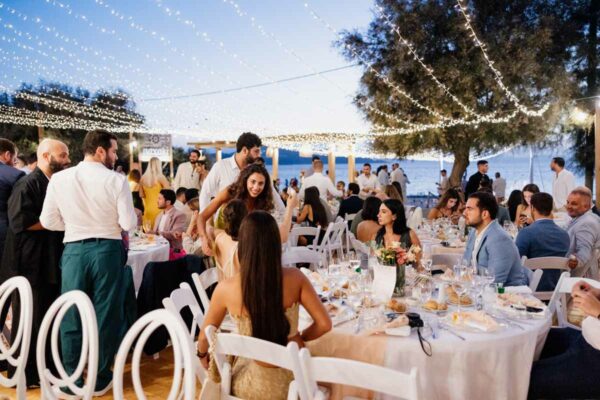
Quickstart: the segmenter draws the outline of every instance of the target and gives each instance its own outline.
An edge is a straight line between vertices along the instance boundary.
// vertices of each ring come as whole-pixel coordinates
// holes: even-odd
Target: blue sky
[[[57,80],[95,90],[99,88],[122,87],[133,95],[141,112],[147,116],[150,127],[184,134],[180,140],[221,137],[234,138],[242,131],[250,130],[263,134],[306,132],[349,132],[366,131],[368,127],[350,100],[356,90],[361,71],[355,67],[325,75],[335,85],[318,76],[262,88],[190,99],[155,102],[143,101],[149,98],[183,95],[255,84],[348,65],[332,45],[336,36],[309,14],[302,0],[194,0],[190,1],[176,0],[0,0],[0,32],[0,84],[13,88],[21,81],[34,82],[41,78]],[[372,0],[315,0],[309,5],[335,28],[365,28],[371,19]],[[251,23],[252,16],[267,34],[272,34],[289,52],[282,50],[273,38],[263,36]],[[239,16],[234,7],[236,3],[247,15]],[[34,48],[29,51],[19,47],[19,43]],[[22,14],[10,13],[9,6]],[[299,62],[292,52],[304,61]]]

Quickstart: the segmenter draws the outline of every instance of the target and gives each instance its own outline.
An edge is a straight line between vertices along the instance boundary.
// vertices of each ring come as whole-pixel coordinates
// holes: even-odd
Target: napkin
[[[375,297],[383,301],[390,299],[392,296],[396,280],[396,267],[385,266],[378,263],[374,265],[373,292]]]

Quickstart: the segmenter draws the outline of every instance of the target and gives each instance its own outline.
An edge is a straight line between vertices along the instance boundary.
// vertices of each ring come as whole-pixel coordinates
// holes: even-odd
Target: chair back
[[[535,279],[535,271],[546,269],[547,270],[560,270],[568,272],[572,271],[568,266],[569,259],[565,257],[546,257],[528,258],[525,256],[522,257],[522,265],[526,268],[534,271],[534,275],[531,280],[529,286],[534,292],[535,297],[541,300],[548,300],[552,297],[553,291],[536,291],[539,279],[534,289],[532,285]]]
[[[328,259],[331,259],[333,251],[336,250],[342,253],[343,251],[343,234],[347,228],[347,224],[340,217],[337,221],[329,224],[325,234],[322,241],[320,245],[313,246],[314,249],[322,253],[327,254]]]
[[[287,244],[290,247],[294,247],[298,246],[298,241],[300,236],[314,236],[317,241],[320,235],[320,227],[306,227],[296,226],[289,232]]]
[[[324,255],[318,251],[312,250],[306,247],[291,247],[285,250],[282,255],[282,266],[294,266],[299,263],[308,263],[316,266],[320,263],[325,264]]]
[[[322,393],[318,390],[317,382],[321,382],[353,386],[404,399],[413,400],[418,399],[418,384],[417,369],[412,367],[408,374],[379,366],[347,359],[324,357],[311,357],[309,350],[305,348],[300,351],[300,362],[307,386],[313,398],[322,398]]]
[[[201,303],[204,310],[204,316],[208,311],[210,301],[209,297],[207,293],[207,289],[218,282],[218,272],[217,268],[210,268],[199,274],[196,273],[192,274],[192,280],[200,298]]]
[[[115,399],[124,399],[123,386],[123,378],[126,360],[131,348],[135,341],[131,363],[131,375],[136,398],[146,400],[140,377],[140,365],[143,348],[150,335],[159,327],[166,328],[173,348],[174,368],[173,382],[167,398],[169,400],[181,399],[190,400],[195,400],[196,378],[195,372],[200,365],[195,355],[194,347],[186,328],[172,313],[164,309],[157,309],[142,316],[128,331],[120,346],[115,360],[113,376],[113,395]]]
[[[221,388],[222,398],[236,398],[231,395],[231,366],[227,359],[228,355],[245,358],[269,364],[292,371],[294,375],[293,385],[290,385],[290,393],[296,391],[301,400],[307,400],[311,398],[305,386],[305,381],[300,364],[297,343],[291,341],[286,347],[263,340],[247,336],[229,333],[217,333],[215,326],[208,326],[205,330],[208,340],[213,351],[214,358],[221,377]]]
[[[589,278],[574,277],[570,277],[568,272],[563,272],[560,278],[548,305],[550,312],[552,313],[556,312],[558,324],[561,327],[572,327],[580,330],[580,328],[568,322],[567,313],[567,304],[568,296],[573,290],[574,285],[581,281],[584,281],[596,289],[600,289],[600,282]]]
[[[533,293],[535,293],[543,274],[543,269],[535,269],[533,273],[530,280],[529,285],[529,287]],[[538,292],[541,293],[547,293],[545,292]]]
[[[89,298],[83,291],[74,290],[62,294],[50,307],[43,318],[38,337],[36,349],[36,358],[41,390],[42,398],[49,399],[62,398],[67,395],[62,392],[60,388],[67,388],[74,394],[75,398],[92,399],[95,388],[97,375],[99,352],[99,345],[97,321],[93,305]],[[59,327],[66,313],[70,311],[71,307],[75,307],[80,315],[82,333],[81,352],[79,361],[76,368],[72,374],[68,375],[61,361],[59,350]],[[59,376],[54,376],[47,366],[46,357],[47,338],[51,328],[51,352],[54,365]],[[87,372],[85,383],[81,388],[76,385],[76,381],[83,377],[85,369]]]
[[[17,331],[14,333],[15,321],[16,316],[13,311],[12,315],[13,321],[11,336],[15,338],[11,340],[12,344],[10,347],[6,347],[4,341],[0,339],[0,361],[6,361],[8,365],[14,367],[15,371],[12,377],[8,378],[0,373],[0,386],[9,387],[16,387],[17,400],[24,400],[26,397],[26,386],[25,369],[30,349],[33,312],[32,290],[29,281],[20,275],[6,280],[0,287],[0,310],[4,310],[5,306],[12,295],[16,292],[19,298],[20,309],[18,327]]]
[[[421,224],[423,219],[423,212],[421,208],[417,207],[410,211],[406,216],[407,224],[407,226],[410,228],[416,231]]]
[[[370,254],[370,250],[368,246],[357,239],[352,232],[348,230],[347,234],[350,242],[351,247],[357,252],[363,254],[369,255]]]
[[[344,219],[344,221],[348,223],[353,221],[357,214],[358,213],[355,213],[351,214],[345,214]]]

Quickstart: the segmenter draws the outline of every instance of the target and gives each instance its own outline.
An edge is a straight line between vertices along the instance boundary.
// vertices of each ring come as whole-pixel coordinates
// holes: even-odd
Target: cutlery
[[[454,331],[454,330],[443,324],[440,324],[440,328],[452,334],[458,338],[464,341],[466,341],[466,338]]]

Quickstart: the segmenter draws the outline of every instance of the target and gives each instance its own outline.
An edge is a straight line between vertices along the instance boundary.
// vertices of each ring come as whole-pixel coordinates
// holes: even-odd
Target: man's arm
[[[129,231],[137,227],[137,216],[134,209],[131,191],[130,191],[128,183],[126,179],[123,179],[123,183],[120,191],[117,198],[117,205],[118,219],[121,229],[125,231]]]
[[[216,169],[216,164],[209,172],[207,176],[202,185],[201,191],[199,197],[199,211],[201,212],[207,207],[210,202],[212,198],[216,196],[217,189],[219,185],[219,178]]]
[[[511,265],[512,267],[512,257],[514,256],[514,252],[518,252],[518,250],[514,248],[515,245],[509,237],[502,237],[492,240],[489,236],[486,241],[486,245],[489,257],[488,268],[495,274],[495,282],[504,284],[507,282]]]
[[[40,216],[40,224],[46,229],[54,231],[65,231],[65,224],[59,209],[55,191],[55,181],[51,180],[49,183],[41,215]]]
[[[516,245],[518,250],[521,257],[526,256],[528,255],[530,240],[529,231],[526,229],[520,231],[516,238]]]
[[[578,260],[580,265],[586,265],[590,261],[594,247],[595,243],[595,230],[593,225],[588,223],[580,225],[574,234],[575,245],[574,254]]]
[[[328,193],[335,197],[339,197],[343,196],[343,192],[339,190],[334,186],[332,181],[328,178],[327,179],[328,183],[327,184],[327,189]]]

